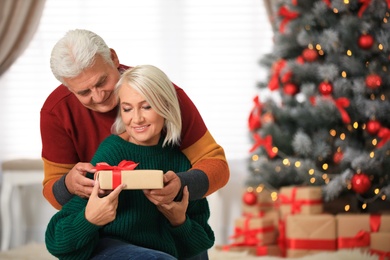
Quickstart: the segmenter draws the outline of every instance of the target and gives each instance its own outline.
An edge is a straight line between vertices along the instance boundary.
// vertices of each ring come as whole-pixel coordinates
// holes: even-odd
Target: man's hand
[[[186,219],[186,212],[189,202],[189,194],[187,186],[185,186],[183,190],[183,197],[181,201],[179,202],[172,202],[167,204],[157,205],[158,210],[167,218],[172,226],[178,226],[184,223]]]
[[[126,185],[121,184],[108,195],[100,199],[98,192],[99,192],[99,182],[96,180],[87,204],[85,211],[85,218],[91,223],[100,226],[106,225],[116,219],[116,212],[118,204],[118,198],[120,193]]]
[[[172,171],[168,171],[163,177],[164,187],[161,189],[148,190],[144,190],[144,193],[146,196],[153,204],[158,205],[166,204],[171,203],[178,194],[180,190],[181,186],[181,182],[179,177]]]
[[[83,163],[79,162],[69,172],[65,177],[65,181],[66,187],[70,193],[78,196],[84,198],[89,198],[92,192],[94,185],[95,181],[85,176],[87,172],[94,173],[96,172],[92,164],[88,163]],[[102,190],[99,190],[99,196],[109,193]]]

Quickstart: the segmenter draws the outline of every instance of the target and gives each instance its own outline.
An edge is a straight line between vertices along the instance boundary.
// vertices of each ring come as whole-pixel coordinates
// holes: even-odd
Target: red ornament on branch
[[[248,205],[252,206],[250,205],[255,205],[257,202],[257,196],[255,192],[253,191],[249,191],[245,192],[242,199],[244,204]]]
[[[339,164],[342,160],[344,155],[343,152],[339,151],[335,152],[333,156],[333,160],[335,164]]]
[[[331,94],[332,94],[333,90],[333,87],[331,83],[324,81],[325,82],[321,82],[318,87],[319,91],[322,95],[327,96]]]
[[[368,88],[372,89],[376,89],[380,87],[382,84],[382,80],[380,76],[376,74],[371,74],[366,77],[365,82]]]
[[[374,43],[374,39],[372,35],[366,34],[364,34],[360,36],[358,40],[358,46],[362,49],[366,49],[364,50],[370,49],[373,45]]]
[[[366,125],[366,131],[371,135],[376,135],[380,129],[381,127],[381,123],[379,121],[375,120],[369,120]]]
[[[293,96],[297,94],[299,90],[297,86],[295,84],[291,83],[288,83],[284,85],[283,90],[285,94]]]
[[[362,173],[356,173],[351,179],[352,190],[359,194],[363,194],[367,192],[371,186],[371,182],[369,178],[366,174]]]
[[[308,48],[307,48],[303,50],[302,55],[305,60],[309,62],[312,62],[317,60],[318,58],[318,52],[316,50]]]

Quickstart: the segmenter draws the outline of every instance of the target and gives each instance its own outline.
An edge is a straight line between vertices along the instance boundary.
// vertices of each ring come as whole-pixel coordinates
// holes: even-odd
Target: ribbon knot
[[[138,164],[132,161],[123,160],[117,165],[119,166],[112,166],[105,162],[103,162],[97,163],[95,167],[93,168],[99,171],[102,170],[132,170],[136,168]]]
[[[378,135],[378,137],[382,138],[380,139],[382,140],[378,143],[377,147],[379,148],[383,146],[384,144],[390,140],[390,129],[388,128],[383,127],[379,130]]]
[[[298,12],[294,12],[289,10],[284,6],[282,6],[281,8],[280,6],[279,12],[278,14],[283,17],[283,19],[280,25],[280,30],[283,34],[284,33],[285,27],[287,24],[289,22],[294,19],[296,19],[299,15],[299,13]]]
[[[272,149],[272,136],[270,135],[268,135],[264,138],[260,138],[262,137],[258,134],[256,132],[253,136],[255,140],[255,144],[254,145],[250,150],[250,152],[256,151],[256,148],[263,146],[267,153],[270,158],[274,158],[277,154]]]
[[[112,189],[114,189],[119,186],[122,182],[122,170],[132,170],[136,168],[138,164],[132,161],[123,160],[117,165],[119,166],[112,166],[105,162],[103,162],[97,163],[95,167],[93,168],[97,170],[97,171],[101,171],[105,170],[112,171]],[[97,178],[97,175],[95,175],[95,178]]]

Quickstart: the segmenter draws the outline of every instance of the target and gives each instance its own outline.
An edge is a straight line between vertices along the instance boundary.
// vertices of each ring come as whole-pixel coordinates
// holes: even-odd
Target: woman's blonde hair
[[[129,87],[135,90],[145,97],[146,100],[152,108],[161,116],[165,119],[164,128],[166,135],[163,144],[164,147],[166,144],[179,145],[182,125],[180,107],[175,88],[165,73],[155,66],[149,65],[139,65],[128,70],[123,73],[115,88],[115,94],[118,95],[119,90],[123,87]],[[122,134],[126,129],[121,117],[121,110],[119,109],[118,115],[112,127],[112,134]]]

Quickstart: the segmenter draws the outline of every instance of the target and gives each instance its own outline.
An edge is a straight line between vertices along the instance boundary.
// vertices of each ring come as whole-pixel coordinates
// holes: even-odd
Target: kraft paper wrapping
[[[160,189],[164,187],[163,180],[163,171],[159,170],[126,170],[116,171],[115,175],[113,170],[103,170],[97,172],[97,177],[99,181],[100,188],[104,190],[110,190],[118,186],[118,184],[125,183],[126,185],[125,189],[129,190],[140,189]]]
[[[262,245],[268,245],[276,243],[276,231],[274,226],[273,219],[264,217],[242,217],[235,220],[235,233],[232,237],[234,241],[233,245],[247,246]]]
[[[371,241],[370,250],[371,253],[380,256],[380,259],[390,259],[390,232],[381,232],[377,233],[371,233],[370,236]]]
[[[249,213],[253,215],[257,215],[257,212],[261,212],[273,210],[278,207],[278,205],[277,201],[273,201],[272,198],[272,191],[265,189],[264,189],[260,192],[255,192],[257,195],[257,203],[254,205],[247,205],[244,203],[242,203],[242,211],[245,215],[245,213]],[[245,194],[246,190],[244,190]]]
[[[334,216],[330,214],[320,214],[316,215],[288,215],[286,219],[286,241],[287,257],[299,257],[316,253],[323,251],[334,251],[337,249],[336,244],[336,220]]]
[[[390,232],[390,214],[384,214],[380,215],[376,214],[351,214],[343,213],[336,216],[337,223],[338,245],[339,249],[350,248],[360,248],[367,251],[370,243],[370,233],[381,232]]]
[[[279,194],[279,206],[280,214],[283,219],[290,214],[318,214],[323,213],[322,192],[321,187],[310,187],[294,186],[289,187],[281,187]]]
[[[226,245],[222,246],[215,246],[216,249],[221,251],[234,252],[245,252],[250,255],[257,256],[281,256],[281,252],[278,246],[277,245],[257,246],[237,246]]]

